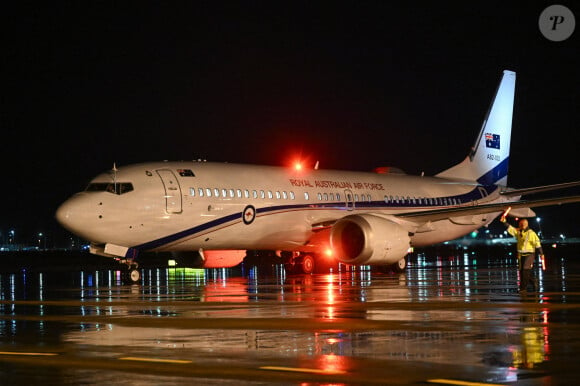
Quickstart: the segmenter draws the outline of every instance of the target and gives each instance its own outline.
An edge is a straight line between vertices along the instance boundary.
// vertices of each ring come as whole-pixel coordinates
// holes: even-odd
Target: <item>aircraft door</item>
[[[354,196],[351,190],[350,189],[346,189],[344,192],[345,196],[345,207],[348,211],[352,211],[353,210],[355,205],[354,200]]]
[[[171,170],[165,169],[155,170],[160,177],[163,184],[164,188],[166,204],[166,213],[182,213],[182,195],[180,186],[178,181],[175,175]]]

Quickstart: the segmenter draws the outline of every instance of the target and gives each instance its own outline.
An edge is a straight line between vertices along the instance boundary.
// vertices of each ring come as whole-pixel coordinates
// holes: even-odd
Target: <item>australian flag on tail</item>
[[[500,136],[499,134],[485,133],[485,135],[486,147],[489,148],[500,149]]]

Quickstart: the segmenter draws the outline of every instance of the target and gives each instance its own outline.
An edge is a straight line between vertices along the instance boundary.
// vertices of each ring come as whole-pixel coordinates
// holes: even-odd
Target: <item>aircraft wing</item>
[[[510,207],[514,209],[523,208],[529,208],[564,204],[569,203],[580,202],[580,196],[569,196],[564,197],[534,200],[524,200],[489,204],[485,204],[433,210],[408,212],[395,215],[396,217],[418,223],[443,220],[447,218],[464,216],[482,214],[488,213],[501,212]]]
[[[570,182],[557,184],[549,185],[534,187],[519,189],[509,189],[500,193],[501,195],[506,196],[519,196],[536,193],[562,189],[569,188],[577,186],[580,186],[580,181],[576,181],[574,182]]]

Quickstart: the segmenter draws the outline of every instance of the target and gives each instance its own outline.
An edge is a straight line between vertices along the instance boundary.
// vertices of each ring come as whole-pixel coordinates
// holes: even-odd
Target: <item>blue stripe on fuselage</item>
[[[241,211],[199,225],[179,232],[132,247],[138,250],[149,250],[161,247],[187,237],[190,237],[213,228],[222,226],[230,222],[242,222],[242,213]],[[344,201],[337,202],[288,205],[282,205],[256,208],[256,215],[278,212],[302,210],[332,209],[339,210],[347,210]],[[396,209],[427,208],[435,206],[440,207],[444,204],[429,205],[417,203],[417,197],[414,202],[406,201],[402,196],[400,202],[370,201],[359,201],[355,202],[355,208],[387,209]],[[458,200],[463,204],[484,198],[478,188],[475,188],[465,194],[450,196],[434,197],[430,200],[440,201],[447,198],[449,204],[446,206],[457,206],[450,203],[452,199]],[[479,188],[484,188],[488,196],[498,189],[498,185],[483,185]]]

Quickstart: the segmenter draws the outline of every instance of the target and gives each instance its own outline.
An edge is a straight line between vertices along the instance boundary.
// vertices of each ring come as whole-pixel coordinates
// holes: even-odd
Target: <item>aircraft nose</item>
[[[87,204],[81,195],[81,193],[70,198],[60,205],[56,212],[55,216],[58,222],[66,229],[79,236],[84,236],[84,228],[86,231],[88,217]]]

